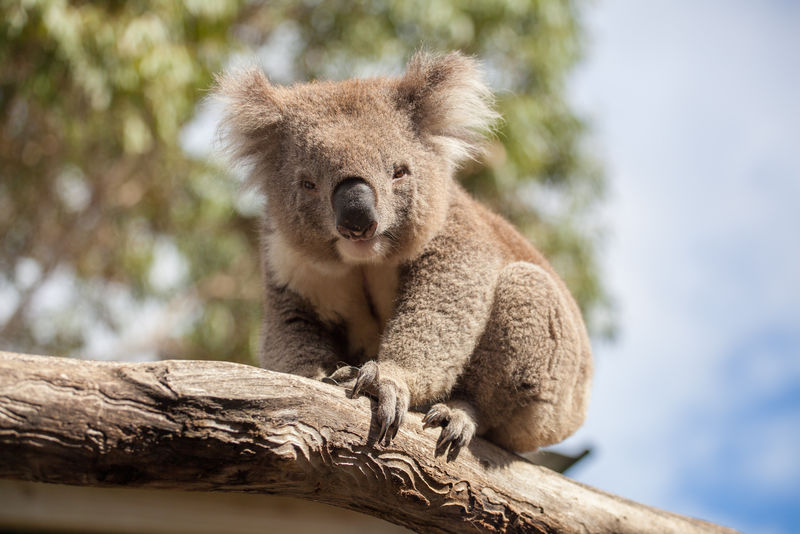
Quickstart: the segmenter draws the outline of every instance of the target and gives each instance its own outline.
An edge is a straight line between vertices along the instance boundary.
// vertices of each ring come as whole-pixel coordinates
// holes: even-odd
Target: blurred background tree
[[[235,1],[75,2],[33,1],[2,3],[0,15],[0,349],[130,359],[160,357],[217,358],[253,363],[259,328],[260,290],[256,229],[258,207],[201,141],[213,130],[214,106],[199,106],[215,72],[245,57],[259,61],[273,80],[280,84],[320,77],[340,78],[401,72],[405,60],[420,46],[433,50],[459,49],[482,58],[504,119],[484,161],[461,170],[465,186],[518,224],[551,259],[580,301],[594,333],[608,333],[608,300],[599,279],[596,256],[599,233],[594,208],[603,191],[603,178],[582,144],[584,125],[567,103],[564,84],[581,51],[580,2],[547,0],[399,1],[325,1],[243,3]]]

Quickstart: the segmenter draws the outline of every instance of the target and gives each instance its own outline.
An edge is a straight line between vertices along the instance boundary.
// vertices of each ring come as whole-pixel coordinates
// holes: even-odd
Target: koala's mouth
[[[349,238],[340,237],[336,243],[336,248],[341,258],[347,263],[373,263],[384,258],[390,247],[387,244],[386,239],[380,234],[373,234],[372,237],[347,237]]]
[[[343,225],[337,225],[337,230],[342,237],[349,240],[358,242],[361,241],[369,241],[375,237],[377,226],[377,221],[372,221],[371,224],[360,227],[352,225],[347,226]]]

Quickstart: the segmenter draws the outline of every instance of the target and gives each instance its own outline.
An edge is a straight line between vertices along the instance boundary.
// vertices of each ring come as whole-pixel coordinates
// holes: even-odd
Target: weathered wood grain
[[[166,361],[151,363],[112,363],[15,354],[0,352],[0,477],[79,485],[175,488],[197,490],[260,492],[306,498],[370,514],[421,532],[582,532],[655,533],[732,532],[726,528],[651,508],[585,486],[477,439],[453,463],[434,457],[435,429],[422,430],[419,414],[410,414],[391,447],[376,445],[369,398],[348,399],[343,389],[299,377],[226,362]]]

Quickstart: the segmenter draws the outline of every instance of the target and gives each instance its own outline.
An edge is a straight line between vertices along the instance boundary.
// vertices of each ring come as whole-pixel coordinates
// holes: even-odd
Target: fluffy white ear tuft
[[[234,162],[240,164],[263,164],[274,155],[280,142],[278,129],[283,117],[280,95],[280,90],[271,85],[264,73],[259,68],[249,68],[244,70],[229,72],[217,76],[212,95],[223,102],[224,110],[223,117],[218,130],[219,140]]]
[[[454,52],[444,55],[432,54],[420,51],[411,58],[405,73],[398,81],[398,92],[401,105],[407,105],[413,121],[421,134],[431,140],[453,164],[457,165],[466,159],[475,157],[482,152],[486,135],[500,116],[494,111],[494,96],[482,77],[482,72],[477,61],[458,52]]]

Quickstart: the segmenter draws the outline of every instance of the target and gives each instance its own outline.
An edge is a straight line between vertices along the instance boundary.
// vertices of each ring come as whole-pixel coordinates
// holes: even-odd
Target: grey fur
[[[491,95],[474,60],[455,52],[444,56],[417,53],[401,77],[299,84],[289,87],[273,86],[258,69],[220,76],[216,93],[227,103],[223,131],[235,161],[249,164],[251,180],[268,198],[262,234],[265,287],[262,366],[319,379],[332,375],[333,382],[346,377],[355,394],[364,390],[378,397],[379,440],[392,441],[408,408],[429,410],[425,424],[442,427],[436,453],[455,457],[476,433],[506,448],[520,451],[558,442],[574,432],[585,419],[593,364],[587,334],[578,308],[569,291],[544,258],[510,224],[472,199],[453,179],[456,166],[481,151],[483,134],[496,118]],[[337,231],[330,197],[337,184],[356,176],[372,187],[377,218],[376,237],[367,241],[344,239]],[[343,363],[362,367],[356,378],[350,368],[339,369]]]

